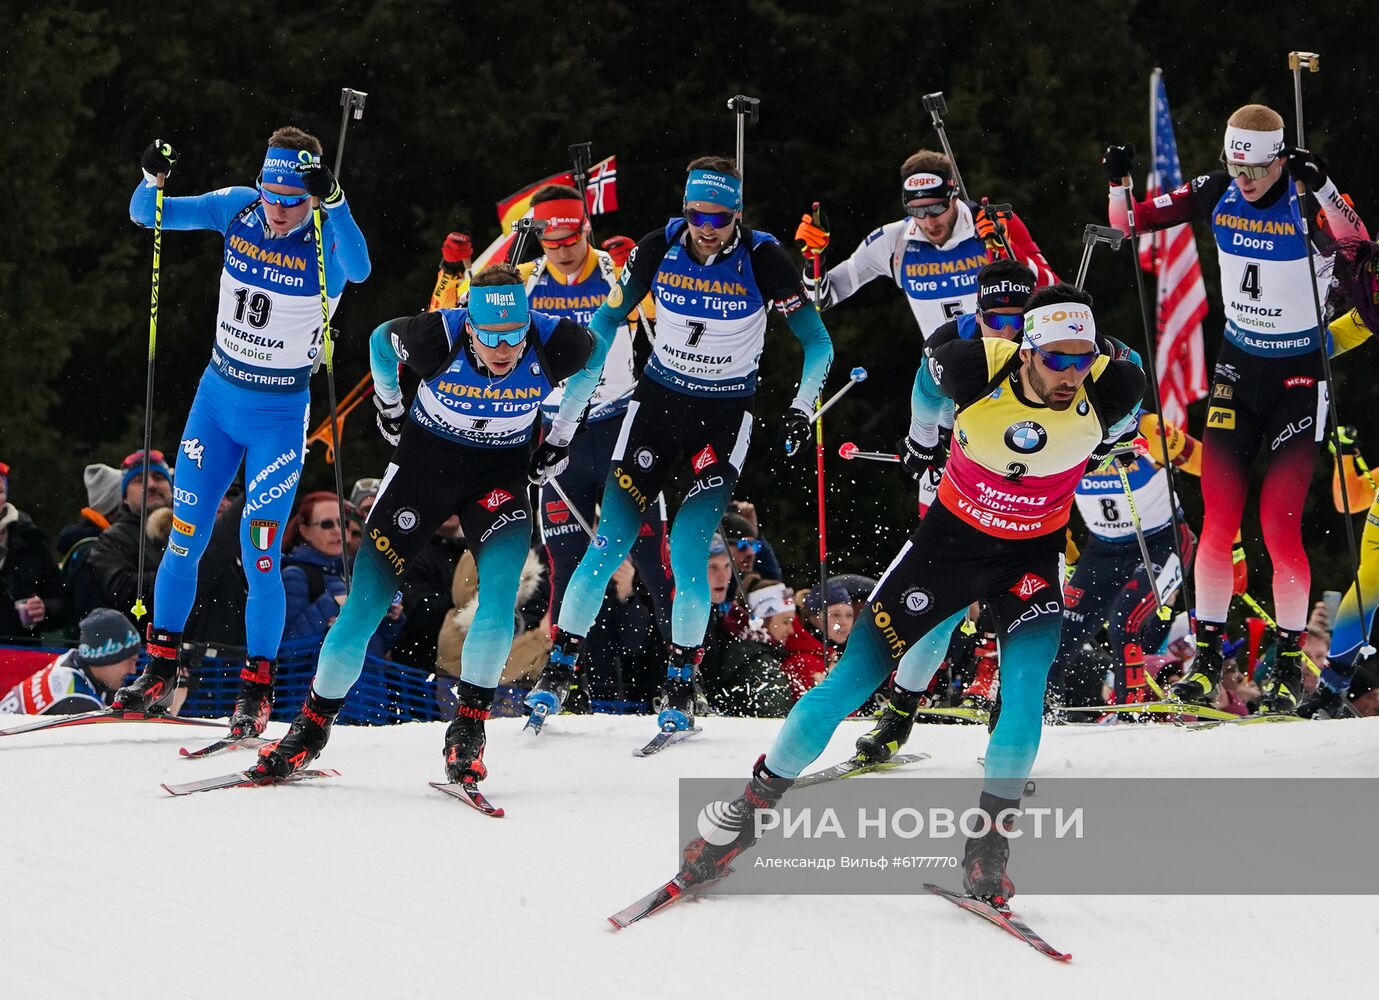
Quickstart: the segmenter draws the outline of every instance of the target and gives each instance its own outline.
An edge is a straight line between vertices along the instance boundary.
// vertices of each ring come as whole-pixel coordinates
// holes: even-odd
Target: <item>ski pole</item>
[[[1331,446],[1339,461],[1341,453],[1340,422],[1334,389],[1335,383],[1328,351],[1328,334],[1316,278],[1315,256],[1306,203],[1306,189],[1303,181],[1297,180],[1292,187],[1299,228],[1306,249],[1308,265],[1308,281],[1315,312],[1331,430]],[[1313,75],[1320,70],[1320,55],[1312,52],[1293,51],[1289,53],[1288,61],[1294,82],[1297,143],[1299,149],[1304,149],[1304,128],[1302,94],[1302,70],[1306,67]],[[1366,621],[1364,597],[1359,574],[1359,562],[1348,492],[1344,487],[1343,476],[1341,494],[1346,538],[1360,621]]]
[[[165,174],[156,175],[156,181],[149,335],[142,464],[142,492],[140,506],[140,522],[136,600],[130,611],[138,622],[148,613],[144,602],[144,575],[146,548],[147,502],[151,440],[151,417],[154,387],[157,321],[158,315],[161,259],[161,243]],[[173,152],[170,144],[162,143],[160,149],[164,156],[170,158]]]
[[[525,217],[514,221],[511,225],[511,230],[514,235],[514,240],[510,246],[507,261],[515,267],[522,263],[522,257],[534,236],[539,240],[547,225],[547,221],[529,217]]]
[[[568,151],[572,161],[572,177],[574,181],[574,185],[579,192],[581,199],[585,201],[586,212],[588,212],[587,196],[586,192],[587,188],[588,174],[592,157],[592,143],[587,141],[570,145]]]
[[[1139,459],[1139,455],[1134,448],[1117,448],[1112,451],[1109,457],[1112,464],[1116,467],[1128,505],[1143,564],[1150,583],[1151,591],[1156,604],[1156,613],[1161,620],[1168,620],[1172,613],[1161,593],[1154,564],[1149,551],[1126,468],[1119,460],[1121,456],[1126,455]],[[1181,571],[1185,574],[1181,558],[1177,557]],[[1177,531],[1176,523],[1172,530]]]
[[[1241,596],[1243,600],[1265,624],[1268,628],[1278,634],[1281,630],[1275,621],[1248,592],[1242,592]],[[1316,675],[1320,676],[1321,670],[1304,651],[1302,659],[1307,668]]]
[[[726,106],[736,117],[736,164],[742,183],[745,205],[745,127],[748,119],[755,124],[759,119],[759,99],[739,94],[729,99]]]
[[[1083,290],[1093,251],[1098,244],[1106,243],[1114,253],[1120,248],[1125,236],[1119,229],[1093,224],[1087,224],[1084,229],[1083,240],[1083,251],[1074,285],[1079,290]]]
[[[1194,604],[1180,540],[1183,536],[1179,513],[1177,482],[1173,463],[1168,460],[1167,422],[1164,414],[1159,380],[1157,376],[1156,340],[1150,319],[1148,297],[1142,270],[1136,257],[1135,249],[1139,245],[1134,210],[1134,201],[1130,187],[1130,177],[1123,179],[1123,194],[1132,249],[1130,257],[1135,279],[1146,346],[1144,369],[1148,378],[1154,410],[1158,418],[1158,434],[1165,461],[1163,466],[1169,495],[1173,550],[1183,572],[1182,588],[1185,606],[1190,609]]]
[[[816,423],[820,421],[825,412],[838,402],[850,389],[868,378],[868,374],[865,368],[858,366],[850,372],[848,383],[819,407],[813,418]]]
[[[607,543],[606,537],[596,533],[564,491],[557,478],[551,477],[547,482],[567,508],[576,522],[589,538],[591,543],[597,548],[604,548]]]
[[[322,329],[333,456],[333,464],[338,513],[343,537],[347,523],[343,476],[342,446],[336,394],[334,363],[334,331],[331,325],[322,230],[322,215],[319,199],[312,198],[313,223],[322,311]],[[367,93],[342,87],[340,102],[343,110],[334,171],[338,183],[347,132],[351,118],[362,119]],[[347,593],[351,585],[351,572],[348,559],[342,559],[342,577]]]
[[[922,105],[930,114],[932,123],[939,136],[940,142],[951,166],[960,197],[964,202],[968,201],[968,193],[960,173],[953,151],[946,133],[946,129],[942,116],[947,113],[946,99],[941,91],[922,96]]]
[[[844,442],[839,449],[839,456],[845,460],[864,460],[891,463],[901,463],[901,457],[894,453],[870,452],[860,451],[854,442]]]
[[[821,398],[814,422],[816,442],[816,462],[818,505],[819,564],[820,594],[826,596],[827,586],[826,497],[825,451],[824,442],[823,407]],[[821,254],[816,252],[813,257],[814,293],[816,310],[821,308],[823,268]],[[817,226],[821,225],[820,203],[816,201],[813,205],[813,223]],[[856,382],[851,380],[846,388],[850,388]]]

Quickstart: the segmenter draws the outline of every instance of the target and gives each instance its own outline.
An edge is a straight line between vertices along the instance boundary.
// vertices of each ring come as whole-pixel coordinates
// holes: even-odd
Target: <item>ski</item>
[[[1068,962],[1072,957],[1070,953],[1060,952],[1049,944],[1020,917],[1005,906],[997,907],[983,900],[952,891],[927,882],[924,887],[939,897],[946,899],[963,909],[982,917],[1028,944],[1043,954],[1057,961]]]
[[[44,717],[1,730],[0,736],[9,736],[89,724],[144,722],[222,728],[224,723],[211,720],[186,718],[163,715],[150,715],[130,713],[108,709],[104,709],[75,715]]]
[[[955,706],[950,707],[920,707],[915,709],[914,713],[917,717],[924,716],[938,718],[953,719],[968,722],[986,724],[989,719],[989,714],[986,710]]]
[[[796,789],[807,787],[838,779],[846,778],[858,775],[893,769],[931,758],[929,753],[897,755],[885,761],[870,763],[861,763],[855,758],[831,766],[821,770],[799,776],[792,787]]]
[[[468,804],[481,813],[499,819],[505,815],[504,808],[493,806],[478,789],[476,784],[472,782],[449,783],[443,782],[429,782],[430,787]]]
[[[239,749],[256,750],[265,745],[270,741],[256,737],[237,737],[230,736],[197,749],[189,750],[185,747],[179,748],[179,755],[185,759],[200,759],[216,755],[223,752]]]
[[[1308,721],[1298,716],[1281,713],[1264,713],[1244,716],[1235,716],[1230,719],[1214,719],[1188,724],[1186,728],[1197,731],[1213,728],[1224,725],[1245,725]]]
[[[539,735],[549,715],[550,710],[548,705],[542,704],[538,704],[532,708],[523,729],[532,731],[533,735]]]
[[[695,727],[686,730],[666,729],[658,733],[652,740],[642,747],[634,751],[634,756],[641,757],[649,756],[659,752],[667,746],[680,742],[703,731],[699,728]]]
[[[304,769],[293,773],[286,778],[259,781],[252,778],[248,771],[219,776],[182,784],[161,784],[162,788],[172,796],[182,796],[200,792],[239,787],[260,787],[298,782],[304,780],[339,776],[340,771],[332,769]]]
[[[1202,719],[1232,721],[1240,716],[1213,707],[1177,701],[1158,701],[1116,705],[1102,705],[1066,707],[1061,710],[1066,713],[1125,714],[1159,714],[1183,716],[1192,716]]]

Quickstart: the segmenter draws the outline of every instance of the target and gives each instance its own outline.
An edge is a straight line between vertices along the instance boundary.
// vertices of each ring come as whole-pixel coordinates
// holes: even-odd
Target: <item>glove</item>
[[[1354,425],[1345,425],[1337,428],[1336,438],[1329,442],[1328,447],[1334,456],[1336,449],[1336,440],[1339,440],[1342,455],[1355,455],[1359,450],[1358,430]]]
[[[901,463],[917,482],[938,460],[940,448],[938,444],[927,446],[920,444],[907,435],[898,441],[897,450],[901,458]]]
[[[983,204],[974,217],[976,235],[986,244],[997,257],[1006,257],[1006,231],[1003,218],[1004,213],[992,210],[988,205]]]
[[[442,248],[442,267],[447,273],[457,274],[467,268],[473,256],[473,245],[469,232],[451,232],[445,239]]]
[[[796,244],[803,256],[810,261],[822,254],[829,244],[830,236],[827,220],[820,210],[816,215],[804,214],[795,233]]]
[[[170,176],[177,159],[177,153],[170,144],[158,139],[148,146],[143,153],[141,159],[141,167],[147,173],[153,176],[159,175]]]
[[[1310,192],[1316,192],[1326,184],[1327,174],[1325,165],[1319,156],[1307,150],[1296,147],[1286,147],[1281,153],[1286,159],[1285,167],[1291,178],[1297,182],[1301,182]]]
[[[1246,554],[1241,540],[1237,538],[1232,549],[1232,570],[1233,578],[1232,593],[1236,596],[1244,594],[1248,586],[1248,568],[1246,560]]]
[[[615,267],[621,269],[625,266],[630,255],[637,244],[631,237],[617,235],[605,239],[600,245],[610,256]]]
[[[548,439],[538,446],[531,457],[528,478],[533,485],[542,486],[563,472],[569,462],[569,444],[555,445]]]
[[[405,412],[401,399],[391,403],[386,402],[376,393],[373,398],[377,411],[376,422],[381,434],[388,443],[395,446],[399,443]]]
[[[1101,161],[1104,174],[1110,184],[1117,186],[1121,185],[1125,177],[1129,176],[1133,168],[1135,160],[1135,151],[1133,145],[1108,145]]]
[[[323,204],[335,203],[343,199],[343,193],[329,168],[319,161],[299,168],[299,174],[309,194],[316,198]]]
[[[780,441],[787,456],[793,457],[807,445],[812,432],[813,424],[811,416],[803,411],[792,407],[784,417],[780,433]]]

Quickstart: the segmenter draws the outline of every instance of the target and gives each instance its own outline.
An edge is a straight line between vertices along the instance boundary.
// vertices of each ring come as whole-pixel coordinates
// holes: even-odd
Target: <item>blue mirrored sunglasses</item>
[[[983,310],[980,314],[981,320],[985,325],[994,330],[1023,330],[1024,318],[1022,314],[1002,314]]]
[[[717,229],[727,228],[733,223],[735,215],[734,211],[707,212],[686,208],[683,215],[691,226],[698,227],[709,225]]]
[[[1071,354],[1045,351],[1035,346],[1034,350],[1038,353],[1045,366],[1054,371],[1059,372],[1071,369],[1081,372],[1087,371],[1092,365],[1098,355],[1095,351],[1091,353]]]
[[[260,181],[256,185],[261,200],[266,203],[288,208],[295,207],[302,204],[310,197],[309,193],[287,195],[266,190]]]
[[[759,553],[762,547],[762,543],[759,539],[740,538],[735,541],[736,548],[740,551],[750,551],[755,554]]]
[[[501,344],[506,344],[514,347],[519,346],[526,338],[529,329],[525,326],[514,330],[504,331],[497,331],[484,328],[468,322],[468,325],[482,345],[491,348],[496,348]]]

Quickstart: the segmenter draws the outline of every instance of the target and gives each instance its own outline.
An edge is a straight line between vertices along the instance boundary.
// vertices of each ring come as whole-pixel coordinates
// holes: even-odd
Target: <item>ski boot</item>
[[[325,699],[310,690],[306,701],[284,736],[279,740],[268,744],[260,749],[258,763],[247,772],[255,782],[265,783],[286,778],[305,767],[318,757],[326,744],[336,716],[344,704],[344,699]]]
[[[763,754],[754,765],[751,778],[742,795],[730,803],[715,803],[705,809],[699,820],[700,835],[683,847],[681,875],[689,884],[701,884],[715,880],[729,873],[732,860],[756,843],[756,813],[760,810],[773,809],[795,780],[778,776],[767,770]]]
[[[579,675],[577,663],[583,638],[557,629],[547,663],[543,668],[537,682],[525,699],[524,704],[529,713],[528,727],[538,732],[545,719],[560,713],[573,689],[578,689]]]
[[[1207,706],[1212,704],[1221,681],[1223,664],[1222,643],[1225,625],[1199,621],[1196,642],[1196,653],[1190,673],[1170,686],[1167,693],[1180,701]]]
[[[1281,631],[1278,657],[1261,685],[1262,696],[1259,710],[1261,714],[1293,714],[1297,709],[1302,691],[1302,663],[1301,634]]]
[[[657,725],[661,730],[686,731],[694,728],[696,692],[696,669],[703,655],[703,647],[685,647],[670,643],[669,648],[669,662],[666,678],[662,685]]]
[[[1005,906],[1015,893],[1015,888],[1006,871],[1010,847],[1008,834],[1014,827],[1014,815],[1000,816],[1003,811],[1020,809],[1018,800],[998,799],[983,793],[980,807],[992,819],[991,828],[982,837],[969,837],[966,843],[963,861],[964,874],[963,885],[966,893],[999,908]]]
[[[486,743],[485,723],[489,715],[495,689],[478,687],[462,680],[458,691],[459,699],[455,717],[446,730],[444,747],[446,778],[451,784],[473,784],[487,777],[487,768],[482,759]]]
[[[126,718],[165,714],[174,697],[177,683],[181,634],[154,629],[151,624],[147,627],[146,646],[148,661],[143,671],[131,684],[118,690],[112,699],[111,709],[125,713]]]
[[[855,761],[870,764],[888,761],[909,739],[915,720],[915,713],[921,693],[905,690],[893,682],[889,703],[881,714],[874,728],[857,739]]]
[[[263,733],[272,710],[276,669],[275,661],[265,658],[250,658],[241,670],[238,696],[229,723],[232,738],[258,737]]]

